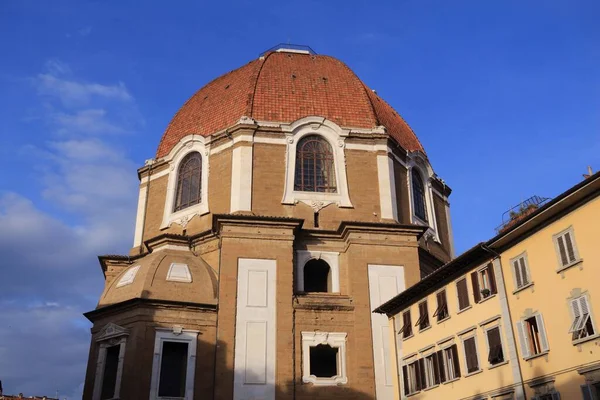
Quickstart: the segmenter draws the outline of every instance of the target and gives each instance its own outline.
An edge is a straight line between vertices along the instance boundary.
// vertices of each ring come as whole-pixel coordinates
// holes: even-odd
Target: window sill
[[[549,350],[542,352],[537,354],[526,357],[523,358],[524,361],[529,361],[540,357],[548,354],[549,352]]]
[[[571,268],[580,264],[583,262],[583,259],[581,258],[569,264],[560,267],[555,271],[558,273],[559,273]]]
[[[411,336],[403,337],[402,340],[405,341],[414,337],[414,334],[409,335]]]
[[[423,332],[427,330],[431,329],[431,327],[433,326],[429,325],[428,326],[422,329],[419,329],[419,333]]]
[[[457,314],[459,314],[468,310],[472,308],[472,305],[470,305],[464,308],[465,309],[459,310],[457,312]]]
[[[407,398],[410,397],[414,396],[421,393],[421,391],[415,391],[417,392],[410,393],[406,395]]]
[[[509,363],[508,359],[499,363],[492,365],[489,366],[488,369],[489,370],[500,367]]]
[[[446,380],[448,381],[443,382],[443,384],[447,384],[452,383],[459,380],[460,378],[461,377],[456,377],[450,380]]]
[[[438,324],[440,324],[450,319],[450,315],[446,316],[446,317],[442,319],[437,321]]]
[[[424,391],[428,391],[432,389],[436,388],[440,385],[439,384],[435,384],[435,385],[428,387],[422,390]]]
[[[590,341],[600,338],[600,334],[596,334],[589,336],[579,339],[572,341],[573,346],[574,345],[577,345]]]
[[[321,310],[353,311],[354,307],[351,297],[337,293],[315,293],[299,293],[294,296],[293,308],[298,309]]]
[[[494,294],[490,294],[490,295],[484,298],[482,296],[482,299],[476,304],[481,304],[495,297],[496,297],[497,294],[495,292]]]
[[[463,376],[466,377],[464,378],[469,377],[475,375],[476,375],[483,372],[483,369],[479,369],[479,370],[469,373]]]
[[[534,282],[531,282],[527,284],[518,288],[511,293],[516,294],[528,288],[533,286],[534,284]]]

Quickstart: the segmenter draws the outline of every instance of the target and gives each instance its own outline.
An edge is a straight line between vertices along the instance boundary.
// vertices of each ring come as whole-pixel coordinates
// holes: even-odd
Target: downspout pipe
[[[522,399],[526,399],[526,392],[525,385],[523,379],[523,375],[520,363],[518,362],[518,358],[516,338],[517,337],[515,332],[513,322],[512,324],[513,319],[511,315],[510,307],[508,307],[508,295],[506,287],[506,281],[503,270],[501,262],[501,255],[497,252],[489,247],[485,244],[481,242],[480,248],[490,254],[494,257],[492,261],[497,259],[500,265],[499,272],[502,278],[504,295],[505,299],[504,300],[509,320],[507,322],[510,326],[510,330],[512,333],[513,343],[517,357],[516,363],[520,380],[520,384],[523,395]],[[517,395],[517,400],[520,398]]]

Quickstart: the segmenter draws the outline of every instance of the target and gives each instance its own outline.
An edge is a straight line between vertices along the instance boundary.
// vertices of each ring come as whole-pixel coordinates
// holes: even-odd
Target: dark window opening
[[[420,330],[422,330],[430,326],[428,312],[427,302],[426,300],[418,304],[419,312],[419,318],[415,326],[418,326]]]
[[[185,397],[186,374],[187,366],[188,344],[180,342],[163,342],[160,370],[159,391],[159,397]]]
[[[410,310],[408,310],[403,313],[403,325],[400,331],[400,334],[401,332],[403,338],[407,338],[413,335],[411,317]]]
[[[412,183],[414,210],[414,214],[423,221],[427,222],[427,213],[425,195],[426,195],[425,188],[423,181],[421,177],[418,172],[413,169],[412,172]]]
[[[476,345],[474,336],[464,341],[464,345],[466,360],[467,369],[467,373],[471,373],[475,372],[479,370],[477,351]]]
[[[445,290],[441,290],[443,291],[438,292],[436,296],[437,300],[437,308],[433,316],[437,317],[437,321],[439,322],[445,319],[449,316],[447,303],[446,298],[446,294]]]
[[[319,227],[319,214],[320,213],[316,212],[314,214],[314,227],[317,228]]]
[[[525,326],[526,332],[528,339],[527,345],[529,349],[530,355],[538,354],[542,352],[541,343],[540,333],[536,318],[532,317],[525,320]]]
[[[301,139],[297,146],[294,190],[299,191],[333,193],[337,192],[333,153],[331,145],[325,140],[319,136],[315,135],[310,135]]]
[[[119,358],[120,345],[107,347],[106,352],[105,365],[103,373],[102,383],[101,398],[102,400],[107,399],[111,399],[114,397],[116,382]]]
[[[338,348],[333,348],[328,345],[321,344],[314,347],[310,347],[310,374],[320,378],[330,378],[338,375]]]
[[[184,157],[180,164],[177,179],[176,197],[174,207],[174,211],[178,211],[201,202],[201,187],[202,159],[200,153],[194,152]]]
[[[499,328],[494,328],[487,331],[488,340],[489,348],[488,360],[491,365],[495,365],[500,363],[504,361],[503,351],[501,343],[501,339],[500,332]]]
[[[331,292],[331,273],[329,265],[324,260],[309,260],[304,267],[304,292]]]

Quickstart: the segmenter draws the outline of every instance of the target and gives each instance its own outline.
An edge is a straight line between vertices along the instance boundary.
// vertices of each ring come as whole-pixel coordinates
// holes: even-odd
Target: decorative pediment
[[[126,329],[113,323],[109,323],[104,326],[96,337],[96,341],[103,341],[118,337],[123,336],[129,335],[129,331]]]

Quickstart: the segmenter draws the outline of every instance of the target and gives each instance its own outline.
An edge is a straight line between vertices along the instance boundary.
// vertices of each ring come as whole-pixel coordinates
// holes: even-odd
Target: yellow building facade
[[[600,209],[600,172],[546,203],[521,210],[495,237],[474,247],[375,310],[390,317],[391,350],[396,372],[394,382],[397,399],[470,399],[596,400],[600,399]]]

